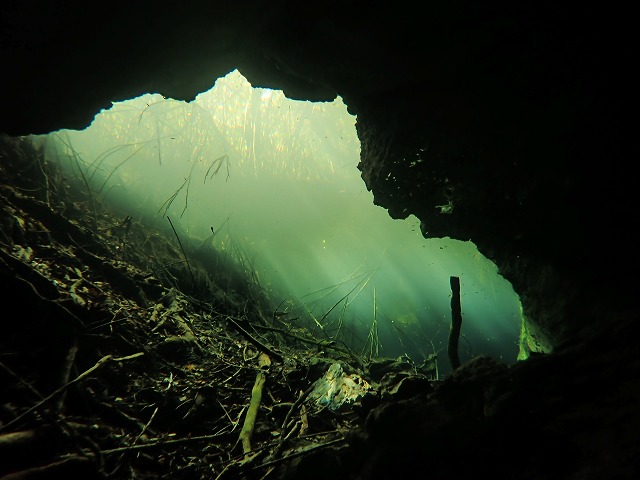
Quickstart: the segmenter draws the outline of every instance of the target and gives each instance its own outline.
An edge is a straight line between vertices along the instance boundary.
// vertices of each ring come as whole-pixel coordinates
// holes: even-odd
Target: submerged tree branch
[[[460,366],[460,361],[458,351],[458,344],[461,328],[462,321],[460,297],[460,277],[450,276],[450,283],[452,292],[451,305],[452,318],[448,346],[448,354],[452,367],[454,370]]]

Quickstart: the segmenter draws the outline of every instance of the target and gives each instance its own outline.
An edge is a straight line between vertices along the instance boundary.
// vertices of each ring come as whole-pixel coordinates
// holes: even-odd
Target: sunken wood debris
[[[395,394],[387,373],[401,370],[392,362],[371,362],[338,343],[314,338],[302,328],[287,328],[283,313],[269,305],[256,283],[234,281],[235,290],[221,287],[230,283],[193,263],[181,261],[185,254],[171,232],[149,229],[129,216],[107,210],[95,197],[82,192],[84,185],[73,185],[21,140],[3,140],[0,153],[0,277],[5,307],[2,324],[0,367],[0,477],[29,478],[36,475],[93,478],[265,478],[286,478],[301,460],[320,455],[338,456],[349,448],[348,433],[363,423],[369,410],[380,401],[380,393]],[[36,160],[38,189],[16,173]],[[332,392],[321,390],[332,367]],[[417,374],[410,365],[402,378]],[[339,394],[348,385],[350,395]]]

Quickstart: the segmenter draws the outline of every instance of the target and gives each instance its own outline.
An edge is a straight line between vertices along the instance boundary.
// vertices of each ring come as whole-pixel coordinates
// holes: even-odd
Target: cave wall
[[[627,146],[627,94],[631,83],[627,58],[630,42],[624,14],[604,7],[543,6],[535,2],[476,4],[456,2],[418,8],[398,1],[390,5],[360,1],[304,3],[279,0],[265,5],[254,0],[245,2],[182,2],[170,4],[114,1],[89,12],[81,2],[8,2],[1,12],[3,74],[0,80],[4,96],[0,119],[0,132],[21,135],[88,126],[96,112],[114,102],[152,91],[184,101],[211,87],[215,79],[236,68],[255,86],[282,89],[291,99],[330,100],[339,94],[358,119],[357,128],[362,144],[360,171],[375,200],[395,218],[417,215],[425,235],[470,240],[496,264],[522,298],[526,317],[547,333],[554,344],[570,341],[632,307],[638,282],[627,277],[637,269],[634,193],[638,185]]]

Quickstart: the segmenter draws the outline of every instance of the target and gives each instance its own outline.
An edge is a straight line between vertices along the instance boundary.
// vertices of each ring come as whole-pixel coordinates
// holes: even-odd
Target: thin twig
[[[174,226],[169,217],[167,217],[167,218],[176,237],[183,255],[187,266],[191,277],[192,279],[192,285],[195,286],[196,282],[195,278],[193,273],[189,262],[187,256],[177,232],[174,227]]]
[[[307,388],[304,392],[300,394],[298,398],[291,407],[286,416],[284,420],[281,428],[281,432],[279,441],[273,453],[272,457],[278,457],[283,449],[286,435],[285,431],[289,422],[289,420],[294,411],[302,404],[315,387],[315,383]]]
[[[131,450],[139,450],[162,446],[173,445],[193,442],[213,440],[225,434],[226,432],[221,433],[199,436],[188,437],[184,438],[168,440],[161,440],[144,444],[121,447],[106,450],[102,450],[102,454],[108,454],[119,453]]]
[[[64,385],[68,383],[70,376],[72,367],[76,357],[78,351],[77,338],[74,337],[74,342],[68,352],[62,374],[62,379],[61,383]],[[64,406],[65,394],[67,392],[63,392],[58,399],[56,403],[56,411],[61,412]]]
[[[281,362],[283,359],[282,355],[278,353],[269,347],[265,345],[254,337],[243,327],[236,321],[232,317],[227,317],[227,318],[241,334],[258,348],[272,357]]]
[[[16,423],[20,420],[63,392],[72,385],[78,383],[99,368],[110,361],[122,361],[136,358],[144,354],[144,352],[140,352],[126,357],[115,358],[111,355],[107,355],[100,359],[95,365],[64,385],[60,387],[17,417],[0,427],[1,431]]]

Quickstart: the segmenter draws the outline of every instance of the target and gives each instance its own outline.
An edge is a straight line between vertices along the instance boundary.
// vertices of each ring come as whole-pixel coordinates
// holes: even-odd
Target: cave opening
[[[360,146],[355,127],[357,120],[338,96],[333,102],[317,103],[289,100],[281,91],[255,88],[235,69],[190,102],[177,101],[152,93],[118,103],[98,113],[91,125],[82,131],[62,130],[31,138],[45,149],[49,161],[58,163],[65,173],[91,191],[91,199],[106,202],[128,219],[160,227],[170,239],[181,241],[186,262],[209,250],[239,266],[267,293],[273,312],[287,313],[291,328],[306,327],[318,338],[340,340],[358,353],[372,357],[397,357],[405,354],[417,364],[436,353],[441,374],[451,369],[446,356],[450,317],[449,276],[460,277],[463,323],[460,353],[463,361],[484,353],[509,364],[517,360],[523,315],[519,298],[491,261],[482,255],[472,242],[445,238],[423,238],[416,217],[394,221],[383,208],[376,206],[358,171]],[[226,268],[220,262],[207,268]]]

